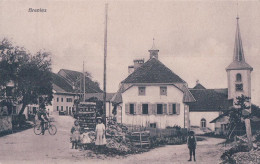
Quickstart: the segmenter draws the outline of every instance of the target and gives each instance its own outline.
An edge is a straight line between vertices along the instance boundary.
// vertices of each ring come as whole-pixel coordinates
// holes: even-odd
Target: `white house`
[[[128,66],[130,75],[126,79],[121,82],[119,91],[114,96],[112,100],[117,107],[117,121],[129,125],[138,125],[148,127],[166,128],[167,126],[171,126],[177,125],[183,128],[189,128],[189,107],[187,103],[195,101],[187,86],[187,83],[158,60],[158,54],[159,50],[154,47],[150,50],[150,58],[145,64],[143,59],[139,60],[134,60],[134,66]]]

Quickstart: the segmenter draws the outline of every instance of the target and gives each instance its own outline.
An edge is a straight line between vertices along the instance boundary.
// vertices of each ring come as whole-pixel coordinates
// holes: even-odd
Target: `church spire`
[[[244,62],[245,62],[244,54],[243,49],[242,41],[240,32],[239,23],[239,18],[237,15],[237,23],[236,32],[235,39],[234,52],[233,61]]]
[[[239,22],[239,18],[237,15],[237,24],[236,29],[235,40],[233,56],[233,62],[226,68],[227,72],[229,70],[239,70],[244,69],[251,70],[252,72],[253,68],[248,64],[247,64],[245,60],[243,48],[241,35],[240,32]]]

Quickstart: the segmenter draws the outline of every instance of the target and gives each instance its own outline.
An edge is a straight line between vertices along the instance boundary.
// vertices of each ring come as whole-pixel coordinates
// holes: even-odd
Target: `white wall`
[[[247,96],[251,97],[251,74],[250,70],[231,70],[227,72],[228,78],[228,97],[229,99],[234,98],[238,97],[236,96],[241,96],[241,94],[247,95]],[[243,89],[243,91],[236,91],[235,84],[239,82],[236,82],[236,76],[239,72],[240,73],[242,77]]]
[[[201,120],[202,118],[206,119],[206,127],[207,127],[214,131],[215,129],[215,125],[212,123],[209,122],[211,121],[219,116],[219,112],[191,112],[190,110],[190,125],[192,126],[196,126],[200,127],[201,125]]]
[[[106,117],[112,117],[113,116],[112,112],[113,108],[112,103],[108,102],[106,102]]]
[[[61,111],[61,106],[63,106],[63,111],[66,111],[66,107],[68,107],[68,111],[69,109],[73,110],[72,109],[74,102],[76,96],[74,95],[69,95],[71,94],[66,95],[64,94],[60,94],[54,93],[53,95],[53,99],[52,103],[53,109],[54,112],[58,112],[57,110],[57,106],[59,106],[59,111]],[[67,102],[67,98],[72,98],[72,102]],[[57,96],[59,99],[58,103],[57,101]],[[63,103],[61,100],[63,97]]]
[[[159,85],[157,86],[146,86],[146,92],[145,96],[138,95],[138,86],[134,86],[122,93],[122,97],[123,101],[122,106],[122,123],[127,124],[134,125],[138,125],[149,126],[151,122],[152,123],[157,123],[157,127],[161,128],[165,128],[167,126],[171,126],[178,125],[184,128],[184,109],[183,96],[183,92],[179,90],[179,89],[172,85],[168,85],[167,88],[167,96],[163,95],[160,95],[160,87]],[[125,104],[127,104],[128,103],[133,103],[140,104],[144,103],[161,104],[167,104],[167,108],[169,108],[168,103],[179,103],[180,105],[180,114],[178,115],[130,115],[125,113]]]

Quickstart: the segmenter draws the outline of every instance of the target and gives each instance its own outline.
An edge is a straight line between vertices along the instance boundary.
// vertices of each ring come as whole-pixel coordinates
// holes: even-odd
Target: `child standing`
[[[195,162],[196,160],[195,155],[195,151],[197,143],[196,138],[193,131],[191,131],[190,130],[189,135],[187,139],[187,143],[189,150],[190,155],[190,159],[187,161],[191,161],[192,159],[192,154]]]
[[[106,145],[105,130],[105,126],[102,122],[101,117],[96,118],[98,119],[98,124],[96,126],[96,139],[95,144],[98,148],[99,149],[105,145]]]
[[[78,148],[78,144],[80,137],[80,127],[78,121],[76,121],[78,120],[74,121],[74,125],[71,129],[71,135],[72,149],[75,147],[76,150]]]

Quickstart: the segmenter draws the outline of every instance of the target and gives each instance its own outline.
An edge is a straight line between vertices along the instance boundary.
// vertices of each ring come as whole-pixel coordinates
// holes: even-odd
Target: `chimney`
[[[132,74],[134,71],[134,66],[132,65],[130,66],[128,66],[128,75]]]
[[[144,64],[144,59],[135,59],[134,62],[134,71],[138,68],[143,64]]]

